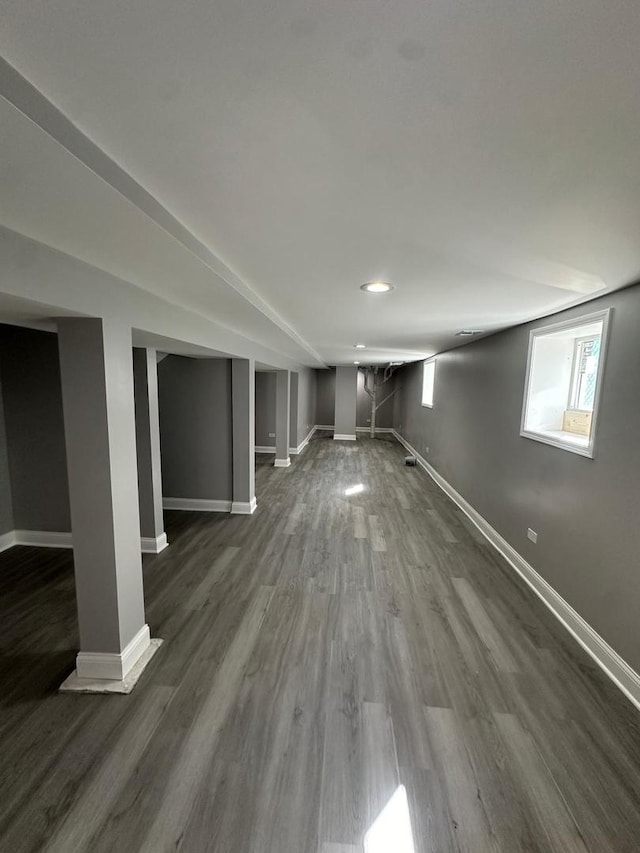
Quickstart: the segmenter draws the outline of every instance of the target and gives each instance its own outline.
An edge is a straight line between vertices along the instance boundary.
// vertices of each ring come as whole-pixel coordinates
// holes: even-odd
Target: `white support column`
[[[356,440],[357,385],[358,368],[354,366],[337,366],[336,372],[334,435],[334,440]]]
[[[255,493],[255,362],[251,359],[231,359],[232,377],[232,425],[233,469],[233,495],[231,512],[235,514],[252,514],[256,509],[257,505]]]
[[[291,464],[289,454],[290,403],[290,372],[286,370],[278,370],[276,374],[276,450],[275,467],[287,467]]]
[[[141,549],[143,553],[158,553],[168,546],[163,517],[158,394],[157,369],[157,354],[155,349],[135,348],[133,352],[136,440],[138,466],[138,482],[140,521]]]
[[[151,642],[144,612],[137,477],[131,330],[128,326],[93,318],[61,318],[58,322],[60,359],[80,641],[75,673],[64,683],[61,689],[128,692],[160,641]]]

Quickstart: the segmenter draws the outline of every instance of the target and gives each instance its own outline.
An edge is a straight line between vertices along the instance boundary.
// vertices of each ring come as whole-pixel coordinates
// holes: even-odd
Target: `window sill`
[[[565,450],[589,458],[593,458],[593,449],[589,437],[577,435],[573,433],[560,430],[543,430],[533,431],[521,430],[521,436]]]

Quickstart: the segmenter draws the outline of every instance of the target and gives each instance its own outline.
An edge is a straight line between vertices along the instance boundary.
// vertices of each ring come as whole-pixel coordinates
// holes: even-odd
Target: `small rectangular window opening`
[[[433,407],[434,401],[435,371],[436,362],[434,358],[430,360],[426,360],[423,364],[423,376],[422,399],[422,406]]]
[[[610,311],[604,311],[575,320],[533,330],[530,335],[528,366],[522,418],[521,435],[587,456],[593,456],[597,412],[603,372],[605,343]]]

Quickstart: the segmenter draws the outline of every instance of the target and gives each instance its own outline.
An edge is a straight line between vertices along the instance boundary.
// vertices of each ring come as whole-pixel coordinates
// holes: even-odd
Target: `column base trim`
[[[145,624],[120,653],[94,652],[79,652],[76,658],[76,669],[77,677],[82,679],[122,681],[149,646],[150,642],[150,635],[149,626]]]
[[[291,461],[289,457],[285,459],[280,459],[276,458],[274,462],[274,467],[279,468],[285,468],[291,466]]]
[[[257,501],[255,497],[249,502],[243,502],[233,501],[231,507],[231,514],[244,514],[249,515],[254,513],[257,508]]]
[[[231,508],[231,501],[227,500],[217,500],[163,497],[163,508],[167,509],[191,511],[218,512],[230,512]]]
[[[155,538],[151,537],[141,537],[141,549],[142,553],[158,554],[168,547],[169,543],[165,532],[164,532]]]
[[[393,435],[416,458],[418,463],[451,500],[463,511],[490,543],[503,557],[608,677],[635,706],[640,710],[640,676],[548,582],[472,507],[395,429]]]
[[[149,663],[164,641],[156,638],[150,640],[149,645],[123,679],[116,680],[84,678],[79,677],[76,670],[65,680],[59,688],[59,692],[97,694],[95,693],[129,694],[134,688]]]
[[[334,433],[333,439],[338,440],[357,441],[357,438],[356,434],[342,434]]]

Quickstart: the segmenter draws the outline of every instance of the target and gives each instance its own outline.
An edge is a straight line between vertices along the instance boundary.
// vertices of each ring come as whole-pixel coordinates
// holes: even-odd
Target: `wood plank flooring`
[[[71,554],[63,551],[18,547],[0,555],[0,851],[68,851],[272,853],[362,853],[366,833],[369,853],[444,853],[462,851],[631,853],[640,850],[640,715],[610,683],[457,509],[420,469],[403,466],[404,450],[390,438],[339,443],[319,433],[289,469],[273,469],[270,456],[257,456],[258,511],[253,517],[171,512],[166,516],[170,549],[144,560],[146,608],[152,635],[166,639],[131,696],[60,695],[55,690],[74,665],[77,636]],[[414,848],[397,846],[409,825]],[[344,490],[360,483],[364,491],[347,497]]]

